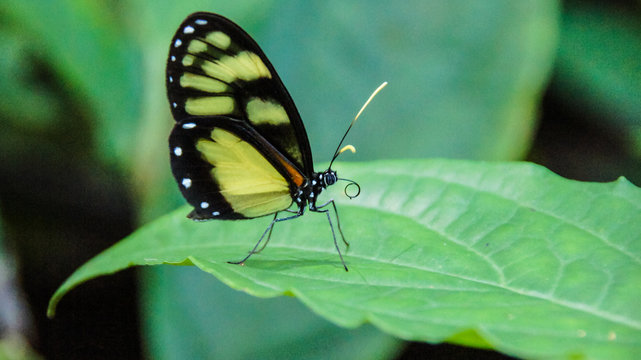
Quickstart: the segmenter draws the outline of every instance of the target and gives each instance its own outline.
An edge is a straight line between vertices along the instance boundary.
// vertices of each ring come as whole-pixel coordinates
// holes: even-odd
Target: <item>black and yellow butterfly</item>
[[[329,210],[334,209],[337,227],[343,242],[347,245],[341,229],[333,199],[317,206],[317,198],[324,189],[340,180],[346,180],[360,189],[354,181],[338,178],[331,166],[323,172],[314,172],[311,152],[307,135],[299,114],[289,94],[272,65],[254,40],[235,23],[217,14],[201,12],[192,14],[185,19],[174,36],[170,48],[166,74],[167,93],[172,113],[176,123],[169,139],[172,172],[184,197],[194,208],[188,217],[195,220],[224,219],[249,219],[274,214],[273,219],[254,247],[244,259],[231,263],[243,264],[251,255],[260,251],[259,247],[266,235],[265,248],[275,223],[296,218],[302,215],[307,206],[310,211],[325,213],[329,222],[335,246],[346,271],[346,266],[339,248]],[[347,147],[340,149],[340,143],[331,162]],[[278,218],[279,212],[288,212],[294,214]]]

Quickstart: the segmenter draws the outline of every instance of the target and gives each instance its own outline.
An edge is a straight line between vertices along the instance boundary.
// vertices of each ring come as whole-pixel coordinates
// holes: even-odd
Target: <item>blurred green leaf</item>
[[[474,346],[488,345],[502,352],[521,357],[560,357],[615,358],[641,356],[641,313],[636,303],[641,294],[641,243],[637,241],[641,228],[641,191],[622,178],[614,183],[585,183],[566,180],[537,165],[522,163],[481,163],[447,160],[393,161],[364,164],[337,164],[336,168],[360,182],[364,193],[354,201],[341,200],[339,207],[346,235],[352,244],[345,258],[351,272],[345,272],[332,245],[325,217],[310,215],[278,225],[268,248],[241,267],[225,262],[238,259],[250,248],[269,220],[196,223],[183,219],[188,210],[184,207],[146,226],[82,266],[59,288],[50,301],[50,316],[63,295],[81,282],[135,265],[194,264],[232,287],[263,298],[286,294],[296,296],[314,312],[343,327],[356,327],[367,321],[396,337],[433,342],[452,341]]]
[[[623,133],[633,129],[637,131],[641,130],[641,25],[638,14],[601,6],[596,7],[583,4],[576,4],[568,7],[563,17],[561,38],[554,85],[558,93],[568,104],[576,107],[585,112],[596,114],[598,118],[610,122],[610,126],[622,128]]]
[[[369,326],[349,330],[341,328],[315,315],[297,300],[290,297],[281,297],[269,299],[259,299],[231,289],[217,281],[212,281],[211,276],[192,267],[157,267],[146,271],[143,306],[147,314],[145,332],[149,332],[148,354],[151,359],[331,359],[390,359],[401,345],[400,341]]]
[[[390,84],[372,103],[348,139],[359,151],[351,158],[359,159],[423,157],[430,156],[478,159],[521,159],[528,150],[536,123],[539,101],[551,71],[557,42],[559,7],[557,0],[529,1],[408,1],[395,3],[333,0],[318,2],[286,1],[265,16],[270,19],[262,33],[254,34],[291,92],[309,132],[314,156],[320,160],[328,161],[342,133],[370,93],[385,80]]]
[[[9,122],[14,126],[24,130],[41,131],[54,124],[56,116],[60,115],[60,107],[54,95],[50,90],[45,88],[36,80],[37,76],[34,61],[31,57],[29,51],[30,42],[18,31],[7,26],[0,26],[0,51],[3,55],[0,59],[0,113],[4,122],[5,132]]]
[[[32,49],[38,52],[55,70],[68,90],[77,98],[79,103],[87,102],[87,111],[95,114],[97,128],[94,137],[99,152],[107,162],[125,165],[129,160],[135,137],[136,119],[139,112],[141,87],[139,79],[140,67],[139,53],[124,31],[121,21],[111,7],[109,2],[101,2],[65,0],[22,1],[17,0],[6,0],[0,5],[0,9],[8,19],[22,30],[23,37],[28,38]]]

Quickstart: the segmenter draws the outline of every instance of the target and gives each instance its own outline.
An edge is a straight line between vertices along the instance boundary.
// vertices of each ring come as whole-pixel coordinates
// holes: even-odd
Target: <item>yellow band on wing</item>
[[[213,96],[211,97],[189,98],[185,101],[185,111],[191,115],[221,115],[232,114],[235,110],[235,103],[234,99],[228,96]]]
[[[286,111],[281,104],[269,100],[265,100],[255,97],[247,102],[246,109],[247,116],[253,125],[265,124],[276,125],[285,124],[289,124],[290,121]]]
[[[229,131],[217,127],[211,133],[211,140],[202,138],[197,141],[196,148],[209,163],[213,165],[211,175],[220,188],[220,193],[236,212],[248,217],[257,217],[283,210],[289,207],[292,202],[288,182],[266,158],[254,147]]]

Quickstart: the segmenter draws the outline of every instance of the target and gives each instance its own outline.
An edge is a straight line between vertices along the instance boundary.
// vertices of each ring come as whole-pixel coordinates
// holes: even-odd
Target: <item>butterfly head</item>
[[[342,178],[338,178],[336,172],[336,171],[329,169],[326,170],[322,173],[318,174],[318,181],[322,188],[325,188],[336,183],[338,181],[346,181],[349,183],[345,186],[344,191],[345,195],[351,199],[355,198],[359,195],[361,190],[359,184],[352,180]]]
[[[337,172],[330,169],[327,169],[322,175],[321,179],[321,183],[322,183],[324,188],[331,185],[335,184],[338,179],[336,173]]]

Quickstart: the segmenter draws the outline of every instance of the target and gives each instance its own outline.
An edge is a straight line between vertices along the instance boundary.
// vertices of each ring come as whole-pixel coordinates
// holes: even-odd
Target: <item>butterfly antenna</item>
[[[335,159],[342,153],[347,150],[349,150],[354,153],[356,151],[354,146],[350,145],[346,145],[345,147],[341,148],[341,146],[347,135],[361,114],[371,101],[388,83],[384,82],[373,92],[352,121],[343,136],[338,145],[336,150],[330,163],[329,168],[330,169]]]

